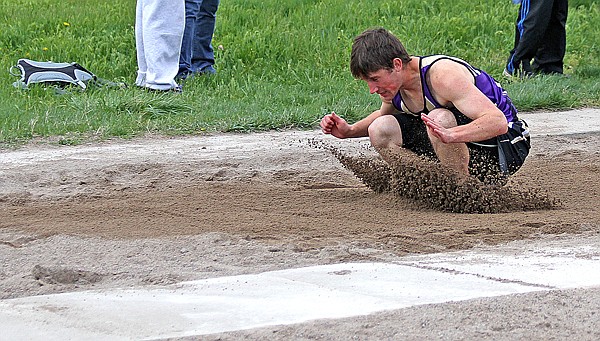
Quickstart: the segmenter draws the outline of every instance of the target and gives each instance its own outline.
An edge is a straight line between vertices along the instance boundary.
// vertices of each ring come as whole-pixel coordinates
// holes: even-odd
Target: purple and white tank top
[[[462,60],[458,58],[442,55],[432,55],[428,56],[420,57],[420,73],[423,95],[424,106],[421,111],[416,113],[412,112],[408,109],[403,101],[400,93],[398,92],[392,101],[395,108],[408,114],[417,115],[428,112],[436,108],[445,108],[437,102],[431,93],[426,81],[426,75],[430,67],[439,60],[446,59],[454,61],[466,67],[474,77],[474,85],[493,102],[504,114],[508,122],[518,121],[517,111],[505,90],[501,86],[496,80],[485,72],[474,67]]]

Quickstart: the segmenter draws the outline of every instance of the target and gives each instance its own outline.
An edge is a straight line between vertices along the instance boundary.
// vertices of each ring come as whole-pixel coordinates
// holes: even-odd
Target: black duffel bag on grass
[[[44,83],[64,87],[70,85],[75,85],[79,87],[83,90],[87,88],[87,83],[91,81],[95,82],[98,78],[91,72],[77,63],[38,62],[27,59],[19,59],[16,65],[10,68],[10,73],[15,76],[20,76],[20,80],[13,83],[15,87],[27,89],[29,85],[37,83]]]

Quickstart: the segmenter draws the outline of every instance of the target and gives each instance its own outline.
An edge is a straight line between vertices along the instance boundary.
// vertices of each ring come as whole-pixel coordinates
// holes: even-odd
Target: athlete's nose
[[[374,84],[370,82],[366,83],[368,84],[369,90],[371,94],[373,94],[377,93],[378,87]]]

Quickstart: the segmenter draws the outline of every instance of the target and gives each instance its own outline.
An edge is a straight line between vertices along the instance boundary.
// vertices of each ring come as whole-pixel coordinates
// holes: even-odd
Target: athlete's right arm
[[[349,138],[364,137],[368,136],[368,128],[375,119],[381,116],[395,113],[396,111],[394,107],[391,103],[383,102],[380,109],[373,112],[369,115],[353,124],[349,125],[345,120],[333,112],[323,117],[320,124],[322,131],[326,134],[330,134],[339,138]]]

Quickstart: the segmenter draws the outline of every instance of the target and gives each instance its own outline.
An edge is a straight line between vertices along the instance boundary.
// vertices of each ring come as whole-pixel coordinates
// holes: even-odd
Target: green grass
[[[380,105],[378,97],[369,94],[366,85],[352,78],[347,67],[352,38],[366,28],[384,26],[398,35],[412,54],[420,55],[440,53],[458,56],[487,71],[502,82],[521,111],[548,110],[600,106],[600,24],[600,5],[592,0],[571,1],[567,29],[566,71],[571,78],[543,77],[525,81],[506,82],[501,75],[513,38],[514,22],[519,7],[507,1],[419,0],[350,1],[232,0],[221,2],[213,45],[224,47],[216,51],[218,75],[188,80],[181,95],[148,93],[132,86],[126,89],[93,87],[84,92],[73,90],[58,96],[52,88],[34,87],[26,91],[11,87],[16,78],[6,72],[0,73],[0,144],[13,144],[40,137],[61,137],[58,143],[75,144],[92,138],[133,137],[149,132],[174,135],[235,131],[251,131],[292,128],[314,128],[325,112],[335,110],[350,121],[358,120]],[[21,57],[41,61],[78,62],[103,79],[133,84],[136,71],[134,31],[135,0],[1,0],[0,16],[5,24],[0,31],[0,62],[6,71]]]

